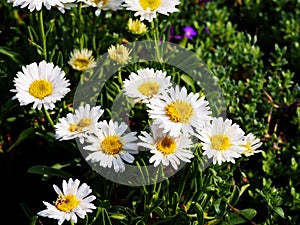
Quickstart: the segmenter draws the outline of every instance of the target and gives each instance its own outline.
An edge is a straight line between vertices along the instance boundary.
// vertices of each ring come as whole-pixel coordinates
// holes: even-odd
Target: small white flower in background
[[[92,151],[86,158],[87,161],[98,162],[101,167],[108,168],[114,167],[115,172],[125,172],[125,165],[123,160],[129,163],[133,162],[134,158],[131,154],[138,154],[137,148],[138,149],[137,143],[135,143],[136,139],[137,141],[136,132],[130,132],[124,135],[124,133],[129,127],[124,123],[119,124],[110,120],[108,124],[107,121],[100,122],[99,130],[96,134],[96,136],[88,136],[87,142],[92,145],[87,145],[82,148],[86,150]]]
[[[123,90],[126,95],[130,97],[134,98],[134,101],[137,102],[141,101],[145,103],[149,102],[149,99],[156,96],[162,92],[163,90],[167,90],[171,85],[170,81],[171,77],[170,76],[166,76],[166,72],[163,72],[159,70],[155,71],[153,70],[155,69],[144,68],[146,69],[138,69],[137,74],[132,72],[129,76],[129,79],[125,79],[124,84],[124,88]]]
[[[174,169],[177,170],[179,165],[180,165],[180,161],[190,162],[190,159],[194,157],[193,152],[189,149],[193,147],[192,142],[188,136],[182,135],[176,138],[164,133],[162,129],[157,126],[159,125],[152,125],[151,130],[152,136],[146,132],[142,131],[139,137],[142,142],[139,142],[138,145],[142,146],[149,149],[152,154],[153,154],[149,160],[150,164],[154,162],[154,167],[156,167],[160,164],[163,164],[165,166],[169,166],[170,163]]]
[[[135,34],[140,35],[146,33],[148,29],[147,30],[147,26],[144,23],[137,19],[135,20],[134,21],[131,17],[128,21],[127,26],[128,26],[128,30],[133,34]]]
[[[87,213],[93,212],[91,210],[97,208],[91,202],[97,198],[92,195],[88,196],[92,191],[88,185],[84,183],[80,185],[80,181],[77,179],[73,181],[70,177],[69,181],[63,180],[62,187],[62,191],[57,185],[53,185],[54,190],[58,195],[57,199],[53,205],[47,202],[42,202],[46,205],[47,209],[44,210],[37,213],[40,216],[51,218],[58,220],[58,224],[61,225],[65,220],[69,221],[72,220],[72,222],[77,223],[77,216],[83,219]]]
[[[123,45],[116,44],[118,45],[114,46],[112,45],[108,50],[108,55],[110,59],[120,64],[124,64],[128,62],[130,58],[130,54],[131,50],[130,50],[126,47]]]
[[[71,57],[68,63],[73,69],[80,71],[85,71],[92,68],[96,67],[96,65],[97,65],[93,56],[92,55],[92,51],[87,49],[77,50],[79,49],[74,49],[72,53],[71,51]]]
[[[53,63],[48,63],[45,61],[41,61],[38,66],[35,62],[25,67],[23,66],[21,71],[17,72],[17,76],[14,80],[14,85],[16,89],[12,89],[11,92],[17,92],[13,99],[18,99],[21,105],[27,105],[33,102],[33,108],[38,108],[39,110],[44,106],[46,110],[55,108],[55,102],[60,100],[71,90],[67,87],[70,85],[69,81],[65,79],[65,74],[57,65],[55,68]]]
[[[91,108],[89,104],[85,105],[86,106],[81,106],[77,109],[76,109],[74,114],[70,113],[65,117],[59,119],[59,122],[55,125],[56,133],[55,135],[57,139],[64,140],[68,140],[76,138],[79,138],[80,143],[84,143],[85,139],[91,134],[96,132],[99,124],[98,121],[102,114],[103,114],[104,110],[102,110],[100,106],[93,107]]]
[[[157,16],[156,13],[158,13],[169,16],[169,13],[178,12],[179,10],[175,7],[180,4],[180,0],[125,0],[125,4],[123,6],[128,10],[135,11],[134,17],[140,16],[141,21],[146,20],[150,22]]]
[[[85,7],[91,6],[97,8],[95,12],[95,15],[98,16],[100,15],[102,10],[109,10],[116,11],[122,9],[121,5],[123,1],[124,0],[79,0],[79,2],[83,2],[85,5],[82,6]]]
[[[224,122],[222,117],[217,118],[213,118],[211,123],[207,124],[204,128],[198,131],[199,135],[199,139],[201,140],[203,146],[202,149],[204,150],[203,155],[207,155],[207,157],[213,159],[213,164],[217,163],[220,165],[224,162],[230,162],[235,163],[235,158],[240,158],[242,153],[247,149],[244,145],[244,131],[236,124],[232,124],[232,120],[228,119],[227,118]]]
[[[211,113],[208,102],[203,97],[199,98],[199,94],[190,93],[188,94],[185,86],[180,89],[178,85],[174,88],[171,88],[167,91],[162,91],[162,94],[156,97],[151,99],[147,105],[149,109],[148,112],[150,118],[154,119],[154,124],[159,124],[159,127],[164,129],[165,133],[169,132],[171,136],[177,137],[181,135],[182,133],[186,135],[194,135],[194,128],[200,128],[202,127],[211,120]]]
[[[63,12],[66,4],[68,9],[68,4],[71,3],[75,2],[75,0],[14,0],[13,3],[13,7],[20,6],[22,7],[20,8],[24,8],[28,6],[28,8],[30,11],[31,12],[35,10],[40,11],[43,5],[47,10],[50,10],[52,6],[53,7],[58,7],[62,13]]]
[[[248,149],[244,151],[243,154],[248,157],[249,156],[254,155],[256,153],[262,152],[262,150],[256,150],[263,144],[259,141],[261,140],[257,138],[251,133],[250,133],[244,137],[244,142],[245,142],[244,146]]]

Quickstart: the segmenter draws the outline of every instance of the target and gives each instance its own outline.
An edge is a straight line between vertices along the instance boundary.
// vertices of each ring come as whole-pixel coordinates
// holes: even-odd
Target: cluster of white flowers
[[[229,119],[217,118],[212,117],[208,102],[204,97],[200,97],[198,93],[188,93],[185,87],[180,88],[179,86],[171,87],[171,79],[166,73],[159,70],[156,71],[152,68],[145,68],[131,73],[128,78],[124,80],[124,87],[123,92],[137,103],[144,103],[148,108],[148,113],[153,122],[150,128],[150,133],[142,131],[140,136],[136,138],[136,132],[126,132],[128,126],[124,123],[119,124],[113,121],[98,121],[103,112],[100,106],[91,107],[89,104],[82,106],[75,110],[74,114],[70,113],[65,118],[60,118],[58,123],[55,125],[56,131],[56,138],[62,140],[67,140],[78,138],[81,143],[86,145],[82,148],[88,152],[86,159],[92,163],[97,163],[102,167],[114,168],[115,172],[125,172],[125,166],[124,161],[131,164],[135,159],[133,155],[138,153],[138,146],[143,147],[149,150],[152,155],[148,161],[156,166],[160,164],[167,166],[171,165],[177,171],[180,161],[189,162],[193,155],[193,143],[192,138],[198,138],[203,146],[203,154],[212,159],[214,164],[225,162],[235,162],[234,158],[239,158],[243,154],[248,156],[261,151],[256,149],[261,146],[261,142],[251,133],[246,136],[240,127]]]
[[[79,5],[75,3],[83,3],[82,7],[91,7],[95,8],[95,15],[99,16],[102,10],[109,10],[116,11],[125,8],[128,10],[135,12],[134,16],[140,16],[140,21],[147,20],[150,22],[156,17],[158,13],[168,16],[170,12],[171,13],[176,12],[179,10],[175,7],[180,4],[180,0],[124,0],[126,1],[120,0],[7,0],[10,4],[12,1],[14,8],[19,6],[22,8],[28,7],[31,12],[35,10],[40,11],[43,5],[48,11],[53,7],[58,8],[63,14],[67,8],[68,11],[71,7],[76,7]]]
[[[193,145],[192,138],[198,138],[202,144],[203,154],[212,159],[213,163],[232,162],[243,155],[248,156],[261,151],[257,149],[263,144],[251,133],[245,136],[244,131],[236,124],[232,124],[232,120],[212,117],[208,101],[197,93],[188,93],[186,87],[172,86],[171,79],[165,72],[151,68],[145,68],[131,73],[128,78],[123,81],[124,85],[123,92],[129,97],[133,98],[136,103],[144,103],[148,108],[147,112],[152,122],[150,133],[143,131],[137,139],[136,132],[126,132],[128,126],[124,123],[119,124],[113,121],[99,121],[104,111],[100,106],[92,107],[88,104],[81,106],[72,113],[67,114],[66,117],[60,118],[55,127],[57,139],[66,140],[78,138],[81,144],[86,145],[82,148],[88,152],[87,161],[99,163],[99,166],[111,168],[113,166],[115,172],[125,172],[124,160],[128,163],[135,162],[133,154],[137,154],[139,146],[149,149],[152,155],[149,162],[157,166],[162,163],[165,167],[171,165],[177,171],[180,161],[189,162],[193,155]],[[33,108],[41,109],[43,106],[46,110],[55,108],[54,103],[64,97],[69,91],[69,81],[64,78],[64,72],[52,63],[41,61],[38,66],[35,62],[22,68],[22,72],[18,72],[14,81],[15,87],[11,92],[16,92],[15,98],[19,100],[21,106],[33,103]],[[85,57],[91,57],[91,53],[84,49]],[[81,55],[76,51],[74,55]]]

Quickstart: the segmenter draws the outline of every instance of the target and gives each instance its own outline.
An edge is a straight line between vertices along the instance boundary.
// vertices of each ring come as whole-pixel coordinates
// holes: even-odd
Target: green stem
[[[162,62],[160,51],[160,42],[159,31],[158,22],[155,18],[151,23],[151,29],[153,33],[153,38],[155,42],[155,47],[157,60],[158,62]]]
[[[78,9],[78,16],[79,20],[78,27],[78,36],[80,49],[81,51],[84,47],[83,31],[84,20],[82,14],[82,3],[80,3]]]
[[[47,120],[51,126],[51,128],[52,126],[54,130],[54,123],[51,117],[50,116],[49,112],[44,108],[46,107],[43,107],[43,109],[45,116]]]
[[[70,219],[70,224],[73,225],[74,225],[74,221],[73,223],[72,219]]]
[[[39,19],[40,33],[43,49],[43,55],[45,60],[47,61],[47,52],[46,39],[44,27],[43,16],[43,11],[41,8],[39,15]]]

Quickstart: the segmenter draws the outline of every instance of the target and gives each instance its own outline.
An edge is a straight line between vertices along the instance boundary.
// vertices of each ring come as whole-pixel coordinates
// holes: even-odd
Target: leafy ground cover
[[[63,205],[67,198],[58,197],[53,188],[53,183],[61,189],[63,180],[75,179],[90,186],[94,198],[92,210],[77,221],[73,218],[63,223],[95,224],[300,224],[300,182],[299,173],[300,151],[299,136],[300,132],[299,63],[300,2],[296,0],[257,0],[207,1],[203,0],[183,1],[176,5],[175,1],[124,1],[139,4],[150,4],[150,10],[156,10],[154,4],[169,3],[169,17],[158,13],[153,20],[145,15],[143,23],[131,24],[140,17],[121,1],[91,1],[54,3],[49,11],[44,5],[40,10],[29,10],[28,6],[21,8],[22,1],[7,2],[0,0],[0,84],[1,93],[0,147],[1,189],[3,206],[1,223],[26,224],[57,224],[57,220],[38,213],[45,209],[44,200],[54,205],[59,211],[67,214],[81,204],[73,200],[74,206]],[[159,167],[175,173],[157,184],[135,186],[124,185],[101,176],[82,153],[81,142],[76,139],[88,121],[69,122],[67,129],[57,127],[67,115],[74,113],[79,106],[74,100],[78,86],[92,83],[92,89],[87,89],[86,95],[101,108],[94,118],[108,121],[121,115],[123,108],[128,114],[127,124],[132,132],[137,132],[137,136],[150,131],[156,110],[150,112],[146,110],[157,105],[155,100],[139,99],[134,103],[125,82],[140,69],[147,68],[166,73],[173,85],[177,84],[195,97],[206,97],[215,117],[224,115],[236,125],[231,127],[235,134],[244,133],[241,143],[226,142],[226,137],[233,138],[228,134],[222,134],[222,138],[216,143],[216,136],[209,136],[207,144],[203,137],[212,128],[208,125],[199,124],[199,134],[193,144],[192,150],[178,161],[170,159],[167,167],[148,151],[142,151],[135,155],[135,145],[130,148],[135,157],[134,166],[152,165],[155,160]],[[212,101],[206,88],[195,81],[194,77],[175,67],[167,64],[166,59],[174,57],[176,46],[188,50],[204,62],[209,70],[204,76],[212,76],[222,91],[224,106]],[[32,85],[26,89],[23,85],[31,83],[24,77],[17,82],[16,77],[22,70],[24,74],[33,73],[28,66],[34,62],[41,67],[41,74],[57,75],[60,92],[54,106],[44,103],[39,107],[32,104],[53,93],[44,94],[48,83],[43,83],[43,91],[31,102],[26,100],[34,93]],[[157,61],[126,64],[135,60],[138,51],[127,44],[146,40],[158,40],[157,45],[142,51],[147,53],[153,51]],[[252,155],[245,154],[245,136],[250,133],[254,134],[262,144],[259,148],[249,147],[252,152],[262,150]],[[130,105],[122,105],[121,112],[113,110],[114,102],[122,91],[132,99]],[[157,142],[156,152],[164,157],[172,154],[172,140],[178,140],[168,135],[168,151]],[[107,64],[117,69],[113,76],[101,83]],[[115,149],[118,143],[114,140],[112,147],[106,148],[112,160],[120,151]],[[205,147],[217,149],[215,156],[206,161],[205,155],[210,153]],[[111,170],[122,177],[128,171],[111,166]],[[226,157],[220,153],[229,151],[230,146],[235,146],[235,152]],[[190,132],[184,132],[177,135],[185,137],[185,143],[189,142]],[[88,136],[82,136],[84,145],[94,143]],[[163,42],[169,42],[168,48],[158,51]],[[197,110],[197,115],[201,114],[200,121],[205,119],[207,115]],[[104,130],[105,123],[95,125],[96,129]],[[131,163],[131,156],[126,157],[126,165]],[[101,61],[103,54],[108,54],[105,60]],[[185,65],[184,61],[177,61],[178,65]],[[209,125],[217,121],[209,118]],[[58,66],[55,71],[48,65]],[[84,54],[78,50],[89,49]],[[148,176],[142,172],[136,176]],[[192,101],[183,106],[192,106]],[[17,93],[21,93],[17,98],[13,99]],[[187,58],[188,63],[195,59]],[[96,98],[90,97],[95,92]],[[166,79],[160,85],[167,83]],[[207,168],[202,168],[210,162]]]

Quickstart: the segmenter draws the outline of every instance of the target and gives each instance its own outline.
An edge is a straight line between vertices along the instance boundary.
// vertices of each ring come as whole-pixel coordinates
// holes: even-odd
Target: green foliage
[[[101,13],[99,17],[94,16],[94,11],[87,8],[74,8],[64,14],[54,11],[43,10],[45,38],[41,36],[39,28],[39,13],[29,13],[27,9],[13,8],[11,4],[0,0],[0,87],[2,94],[0,98],[0,142],[1,162],[14,157],[21,157],[25,154],[29,154],[24,170],[31,176],[42,177],[43,185],[52,186],[53,182],[72,177],[77,177],[90,184],[97,198],[95,202],[97,209],[78,224],[217,224],[228,225],[253,223],[262,224],[300,224],[300,179],[299,175],[300,153],[299,137],[300,133],[300,102],[299,75],[300,69],[298,61],[300,52],[299,20],[300,16],[299,0],[259,0],[215,1],[204,3],[197,1],[185,1],[179,7],[179,12],[166,17],[159,17],[157,31],[153,31],[144,36],[132,36],[126,28],[126,19],[132,16],[132,12],[122,11]],[[9,90],[13,88],[13,79],[23,65],[46,59],[63,69],[73,88],[77,86],[83,74],[72,69],[67,63],[74,48],[87,48],[92,50],[95,58],[105,53],[112,44],[142,40],[159,36],[163,40],[169,40],[169,30],[172,25],[176,34],[183,35],[182,28],[187,25],[193,26],[199,33],[194,40],[170,40],[190,50],[202,59],[217,78],[224,94],[227,116],[240,125],[246,133],[252,132],[263,141],[262,153],[251,157],[241,159],[235,164],[210,165],[206,170],[202,170],[203,162],[201,149],[197,147],[195,151],[195,158],[173,177],[160,183],[141,187],[129,187],[116,184],[98,175],[82,160],[74,142],[58,142],[54,136],[54,130],[45,114],[26,106],[19,106],[17,100],[11,100],[13,95]],[[101,93],[95,101],[105,106],[104,119],[119,115],[112,115],[111,106],[123,87],[122,81],[128,74],[141,66],[152,66],[172,74],[173,81],[194,92],[203,93],[191,77],[165,65],[150,63],[126,67],[105,83]],[[133,130],[146,130],[149,126],[143,105],[135,105],[129,115]],[[62,102],[57,103],[56,108],[49,116],[55,123],[63,116],[72,111],[72,100],[76,90],[72,90]],[[26,224],[42,224],[43,219],[36,216],[37,212],[41,210],[41,203],[21,203],[25,215],[29,218]],[[29,153],[39,149],[42,162],[33,157]],[[38,202],[46,199],[39,196]],[[20,192],[24,196],[30,193]],[[55,224],[56,220],[48,223]],[[127,109],[131,106],[123,105]]]

